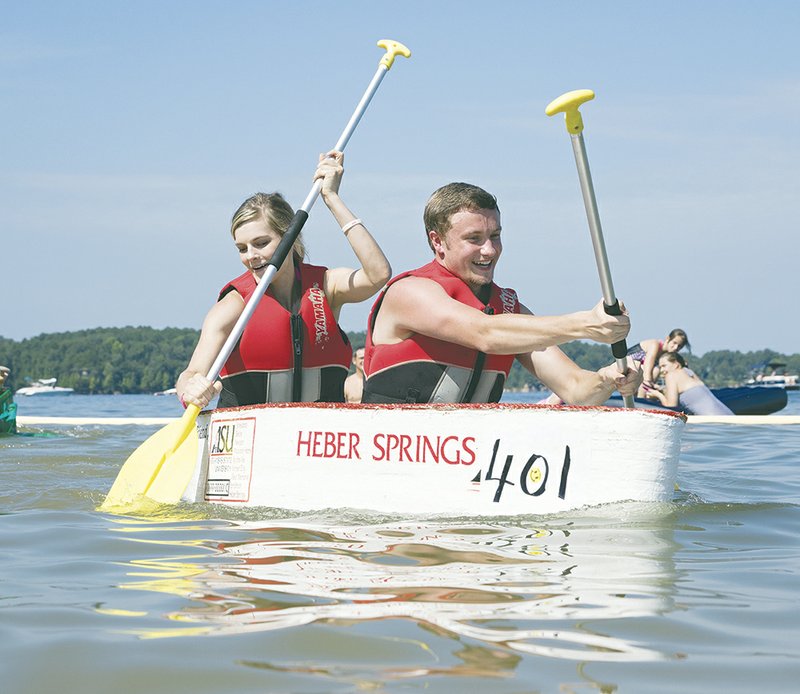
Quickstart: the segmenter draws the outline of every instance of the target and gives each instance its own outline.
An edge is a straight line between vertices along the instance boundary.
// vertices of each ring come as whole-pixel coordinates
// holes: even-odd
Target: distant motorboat
[[[162,391],[159,391],[152,394],[158,396],[172,395],[176,395],[178,390],[174,387],[173,387]]]
[[[56,386],[57,378],[49,378],[47,379],[39,379],[31,383],[31,385],[21,388],[15,391],[15,395],[22,396],[47,395],[67,395],[75,392],[72,388]]]
[[[748,380],[744,385],[748,387],[757,387],[761,386],[766,387],[781,388],[785,390],[800,390],[799,375],[791,375],[786,373],[786,364],[781,362],[770,362],[762,365],[760,372]]]

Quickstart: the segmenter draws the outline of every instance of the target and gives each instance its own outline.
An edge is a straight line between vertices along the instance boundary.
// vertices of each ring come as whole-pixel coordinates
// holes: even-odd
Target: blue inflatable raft
[[[783,388],[765,387],[731,387],[727,388],[710,389],[713,394],[737,415],[766,415],[779,411],[785,407],[788,401],[787,393]],[[635,398],[636,407],[646,409],[682,411],[686,414],[695,414],[679,407],[671,408],[662,405],[655,400]],[[621,395],[614,395],[607,404],[611,406],[623,406]]]

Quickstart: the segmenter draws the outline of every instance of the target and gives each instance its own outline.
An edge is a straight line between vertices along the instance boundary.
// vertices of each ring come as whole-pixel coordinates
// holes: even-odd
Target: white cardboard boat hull
[[[302,403],[265,405],[205,412],[198,417],[199,454],[194,476],[183,497],[188,500],[252,507],[262,506],[300,510],[352,508],[394,513],[457,516],[497,516],[556,513],[593,505],[625,501],[662,502],[672,499],[685,419],[675,413],[598,407],[560,407],[512,404],[476,405],[342,405]]]

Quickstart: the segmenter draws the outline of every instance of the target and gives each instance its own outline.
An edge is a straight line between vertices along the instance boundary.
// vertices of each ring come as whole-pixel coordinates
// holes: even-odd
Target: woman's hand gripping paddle
[[[584,103],[594,98],[594,93],[590,90],[575,90],[562,95],[548,104],[545,110],[546,115],[550,116],[560,113],[565,113],[566,127],[571,139],[579,176],[581,189],[591,234],[595,257],[603,293],[605,312],[610,315],[621,315],[622,311],[615,295],[591,176],[582,133],[584,127],[582,117],[578,109]],[[612,344],[612,352],[619,370],[624,374],[628,372],[626,342],[624,339]],[[634,399],[632,395],[624,396],[625,407],[634,408]]]
[[[197,460],[198,438],[194,427],[200,409],[190,404],[180,420],[171,423],[145,441],[125,462],[100,509],[106,511],[128,511],[145,497],[160,503],[178,503],[194,471]],[[209,381],[216,380],[268,286],[288,255],[307,218],[310,210],[320,193],[322,182],[316,181],[305,201],[297,211],[256,288],[246,305],[207,375]],[[370,84],[333,149],[343,151],[378,87],[397,56],[410,57],[410,50],[396,41],[382,40],[377,44],[386,51]]]

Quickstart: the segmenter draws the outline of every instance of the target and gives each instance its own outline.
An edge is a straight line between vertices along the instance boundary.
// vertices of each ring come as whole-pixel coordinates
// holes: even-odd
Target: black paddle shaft
[[[309,215],[304,209],[298,209],[279,243],[268,264],[274,266],[277,272],[283,263],[291,252],[292,248],[307,220]]]
[[[613,355],[615,359],[620,359],[625,360],[627,355],[628,350],[625,338],[611,345]],[[604,310],[608,315],[617,316],[623,315],[618,299],[611,305],[604,304]]]

